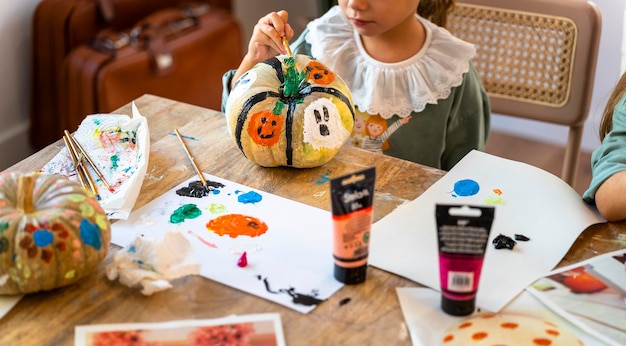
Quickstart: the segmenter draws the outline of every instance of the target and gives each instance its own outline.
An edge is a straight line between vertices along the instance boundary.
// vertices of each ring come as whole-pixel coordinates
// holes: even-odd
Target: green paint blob
[[[170,222],[175,224],[184,222],[186,218],[187,219],[192,219],[197,217],[202,214],[201,210],[194,204],[185,204],[174,211],[170,217]]]
[[[9,228],[9,223],[5,221],[1,222],[0,223],[0,234],[1,234]]]
[[[505,203],[504,199],[499,196],[489,196],[484,200],[484,204],[489,205],[504,205]]]
[[[118,168],[119,161],[119,157],[118,155],[114,155],[112,156],[111,156],[110,160],[112,164],[111,169],[113,169],[113,170]]]

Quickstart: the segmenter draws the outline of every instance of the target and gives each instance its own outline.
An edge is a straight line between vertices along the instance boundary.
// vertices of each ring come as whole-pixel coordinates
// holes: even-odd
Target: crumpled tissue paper
[[[141,286],[143,295],[150,295],[156,292],[172,288],[170,281],[181,277],[200,273],[200,263],[194,263],[190,243],[179,231],[168,231],[160,241],[151,238],[139,236],[130,244],[115,254],[113,262],[106,267],[107,277],[111,280],[119,279],[120,283],[130,287]]]

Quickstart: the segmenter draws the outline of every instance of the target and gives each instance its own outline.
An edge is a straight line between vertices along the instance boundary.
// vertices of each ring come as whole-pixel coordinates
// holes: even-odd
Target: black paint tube
[[[337,280],[346,284],[355,284],[363,282],[366,278],[367,263],[369,251],[370,232],[373,219],[373,208],[375,177],[375,168],[371,167],[362,171],[336,178],[331,180],[331,196],[334,239],[333,243],[334,275]]]
[[[439,267],[441,291],[441,306],[443,311],[451,315],[460,316],[469,315],[475,311],[475,302],[484,258],[495,211],[495,207],[482,207],[462,205],[436,205],[436,217],[439,253]]]

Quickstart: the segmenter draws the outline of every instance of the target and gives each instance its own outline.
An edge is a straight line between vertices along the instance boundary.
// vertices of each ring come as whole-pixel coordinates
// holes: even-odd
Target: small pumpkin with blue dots
[[[225,111],[232,139],[243,154],[250,160],[264,167],[287,166],[297,168],[308,168],[321,166],[331,160],[350,137],[354,123],[355,111],[350,90],[342,79],[322,63],[306,55],[280,55],[255,65],[235,82],[226,104]]]
[[[107,254],[111,238],[110,220],[94,196],[79,184],[62,175],[43,175],[36,173],[0,172],[0,294],[5,295],[23,294],[52,289],[74,283],[98,267]]]

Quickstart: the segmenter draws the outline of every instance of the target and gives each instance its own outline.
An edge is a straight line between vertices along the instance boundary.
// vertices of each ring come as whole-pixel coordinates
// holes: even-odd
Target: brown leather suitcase
[[[59,123],[63,116],[59,108],[60,96],[58,92],[59,74],[64,60],[71,50],[81,45],[90,43],[99,32],[107,28],[114,30],[121,30],[129,28],[142,18],[158,10],[173,6],[178,6],[189,2],[191,0],[42,0],[36,7],[32,20],[32,48],[31,101],[30,117],[31,121],[30,138],[32,145],[36,148],[40,148],[61,138],[63,128]],[[195,0],[208,3],[215,8],[220,8],[231,11],[231,0]]]
[[[115,31],[107,30],[101,33],[92,44],[79,46],[68,55],[62,67],[60,108],[63,115],[60,126],[74,131],[87,114],[110,112],[144,94],[148,93],[214,109],[220,109],[222,86],[221,77],[228,70],[237,67],[242,57],[242,42],[240,25],[232,15],[224,11],[211,9],[205,5],[160,10],[152,14],[127,31]]]

